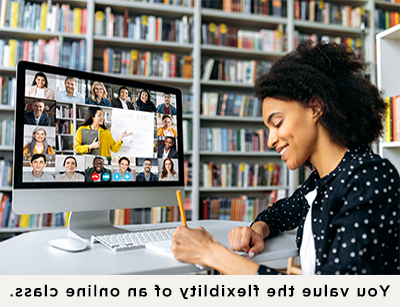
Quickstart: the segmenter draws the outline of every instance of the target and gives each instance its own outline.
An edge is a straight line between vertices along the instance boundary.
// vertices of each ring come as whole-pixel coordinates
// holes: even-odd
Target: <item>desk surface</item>
[[[175,258],[161,255],[145,249],[133,250],[115,253],[99,243],[89,244],[86,250],[76,253],[66,252],[52,247],[48,242],[49,240],[66,237],[68,233],[67,229],[51,229],[49,230],[32,231],[4,241],[0,243],[0,275],[67,275],[71,274],[78,275],[138,274],[142,275],[153,274],[184,274],[201,272],[193,265],[179,262]],[[283,234],[266,241],[266,246],[263,252],[252,259],[257,262],[263,262],[292,257],[297,255],[294,235],[288,234]],[[204,220],[206,221],[188,222],[190,228],[202,226],[209,232],[222,244],[229,247],[227,235],[231,229],[237,226],[248,226],[246,222],[223,221],[217,220]],[[170,223],[166,224],[152,224],[124,226],[125,229],[132,230],[167,227],[181,225],[181,223]]]

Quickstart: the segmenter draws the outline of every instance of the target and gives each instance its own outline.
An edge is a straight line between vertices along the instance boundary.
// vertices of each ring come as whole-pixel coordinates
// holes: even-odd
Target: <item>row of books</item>
[[[23,41],[11,39],[7,41],[0,39],[0,63],[6,67],[14,67],[19,60],[24,60],[31,61],[64,67],[72,69],[85,70],[86,64],[86,40],[72,41],[65,41],[62,39],[54,38],[48,41],[41,39],[37,41]]]
[[[200,186],[205,187],[241,187],[245,188],[250,187],[256,187],[277,186],[281,185],[281,168],[280,164],[271,162],[263,164],[257,163],[248,163],[244,162],[236,164],[232,163],[223,163],[219,164],[212,162],[202,162],[202,165],[200,169]]]
[[[57,105],[56,108],[56,118],[73,118],[73,109],[72,105]]]
[[[193,148],[192,143],[193,125],[192,121],[190,120],[185,120],[185,118],[182,122],[183,136],[183,146],[184,152],[191,151]]]
[[[56,151],[74,150],[74,142],[73,138],[69,137],[70,136],[64,137],[59,134],[57,135],[56,136],[56,142],[55,147]]]
[[[5,146],[12,146],[14,143],[14,119],[12,118],[7,118],[3,119],[0,119],[0,145]]]
[[[12,161],[7,161],[3,159],[1,159],[0,162],[0,187],[11,187],[12,183],[12,179],[13,165]]]
[[[202,43],[205,45],[214,45],[231,47],[235,47],[241,49],[247,49],[271,52],[281,52],[286,51],[284,31],[283,25],[279,24],[276,30],[268,29],[262,29],[258,31],[250,31],[241,29],[234,27],[229,27],[223,23],[217,25],[212,22],[211,23],[202,25]]]
[[[180,19],[170,20],[152,15],[130,16],[128,9],[125,9],[123,15],[113,14],[110,7],[106,7],[104,12],[102,11],[96,11],[95,16],[95,21],[94,34],[96,35],[110,37],[124,37],[136,40],[143,40],[151,42],[168,41],[175,42],[181,44],[186,44],[193,43],[194,34],[193,33],[194,29],[193,22],[193,18],[185,15]]]
[[[342,5],[320,0],[295,0],[294,13],[295,19],[302,20],[306,20],[312,22],[321,22],[327,24],[331,24],[342,25],[342,26],[359,28],[363,19],[368,20],[368,12],[362,7],[356,7],[354,8],[348,5]]]
[[[175,206],[169,206],[167,207],[138,208],[134,209],[119,209],[111,211],[111,215],[110,218],[114,225],[145,224],[148,223],[156,223],[177,222],[181,220],[179,209]],[[190,199],[186,199],[184,204],[185,214],[187,220],[191,220],[191,203]]]
[[[14,77],[4,77],[0,76],[0,105],[10,106],[11,107],[15,106],[16,96],[16,78]]]
[[[250,117],[261,117],[262,113],[262,105],[256,97],[248,95],[229,93],[203,92],[201,99],[201,114],[207,116],[227,116]]]
[[[109,48],[105,48],[103,54],[103,72],[108,73],[116,73],[126,75],[133,75],[148,76],[168,78],[173,78],[177,77],[191,79],[193,72],[193,57],[186,55],[179,55],[167,52],[159,53],[147,51],[148,52],[140,52],[136,50],[126,51],[120,51]]]
[[[87,9],[75,8],[71,8],[69,4],[64,4],[56,3],[49,6],[48,2],[36,3],[27,2],[24,0],[4,0],[1,2],[0,21],[0,26],[3,27],[20,28],[32,31],[43,31],[58,32],[78,34],[85,34],[87,26]]]
[[[12,202],[9,196],[4,195],[0,213],[0,228],[11,228],[15,229],[22,228],[32,228],[57,227],[61,227],[66,226],[68,219],[69,213],[56,213],[36,214],[18,215],[14,213],[11,209]]]
[[[193,93],[183,92],[182,95],[182,104],[183,102],[182,110],[183,114],[193,114],[193,107],[194,103],[193,98]]]
[[[200,207],[200,219],[205,220],[210,219],[229,220],[251,222],[262,212],[279,199],[286,196],[284,190],[275,190],[270,192],[266,193],[265,197],[258,197],[252,198],[245,195],[231,198],[226,197],[212,198],[205,198],[201,200]]]
[[[61,120],[57,120],[56,123],[56,134],[71,134],[72,136],[73,129],[73,125],[72,121],[66,120],[68,121]]]
[[[296,48],[300,43],[305,42],[311,40],[315,42],[321,41],[330,42],[334,42],[339,44],[343,43],[347,45],[356,53],[360,53],[361,51],[361,45],[362,43],[361,38],[343,37],[333,37],[331,36],[314,34],[302,33],[296,30],[294,32],[294,47]]]
[[[287,14],[287,0],[202,0],[201,5],[202,7],[206,8],[221,9],[226,12],[234,12],[248,14],[253,14],[270,16],[281,17],[285,17]]]
[[[385,100],[387,104],[386,124],[385,127],[385,142],[396,142],[400,141],[400,95],[391,97],[386,97]]]
[[[378,29],[388,29],[396,25],[400,24],[400,15],[399,11],[389,11],[378,8],[376,8],[375,13],[375,27]]]
[[[228,128],[218,128],[214,127],[202,128],[200,130],[200,151],[221,152],[266,152],[270,150],[267,145],[268,139],[268,132],[264,129],[253,130],[241,128],[240,129]]]
[[[192,179],[193,172],[192,163],[188,161],[184,161],[184,183],[185,187],[191,187],[192,185]]]
[[[204,66],[202,78],[203,81],[212,80],[226,81],[234,83],[254,84],[255,80],[269,71],[272,65],[272,63],[268,61],[251,60],[249,61],[243,60],[227,59],[223,59],[209,58],[206,62]]]

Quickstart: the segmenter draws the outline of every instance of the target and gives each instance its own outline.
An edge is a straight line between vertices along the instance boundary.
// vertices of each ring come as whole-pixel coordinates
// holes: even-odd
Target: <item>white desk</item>
[[[201,272],[193,265],[179,262],[175,258],[161,255],[145,249],[133,250],[115,253],[99,243],[92,244],[84,251],[75,253],[67,252],[54,248],[48,244],[49,240],[67,236],[67,229],[61,229],[32,231],[4,241],[0,243],[0,275],[67,275],[71,274],[78,275],[138,274],[142,275],[153,274],[183,274]],[[284,234],[266,241],[266,246],[263,252],[252,259],[257,262],[269,261],[297,256],[295,237],[290,234]],[[247,226],[247,222],[222,221],[218,220],[206,220],[195,222],[188,222],[189,227],[194,228],[201,225],[217,239],[222,244],[229,247],[227,235],[231,229],[237,226]],[[128,226],[122,227],[129,230],[174,226],[181,225],[181,223],[170,223],[166,224],[152,224]]]

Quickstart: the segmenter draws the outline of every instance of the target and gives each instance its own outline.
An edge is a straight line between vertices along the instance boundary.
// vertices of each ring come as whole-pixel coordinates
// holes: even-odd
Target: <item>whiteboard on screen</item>
[[[154,114],[150,112],[146,112],[120,109],[112,109],[112,117],[111,132],[114,140],[118,140],[121,135],[125,130],[129,133],[132,132],[132,135],[123,138],[123,145],[118,153],[112,153],[112,156],[148,157],[152,157],[154,148]]]

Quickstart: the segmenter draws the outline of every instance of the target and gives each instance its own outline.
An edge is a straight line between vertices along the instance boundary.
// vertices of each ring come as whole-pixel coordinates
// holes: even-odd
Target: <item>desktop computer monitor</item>
[[[94,234],[121,232],[110,223],[109,212],[113,209],[177,206],[176,189],[184,195],[184,184],[182,130],[182,95],[179,89],[152,83],[145,83],[129,79],[118,78],[104,74],[97,74],[23,61],[19,61],[17,68],[13,194],[13,211],[18,214],[28,214],[70,212],[69,230],[85,239]]]

